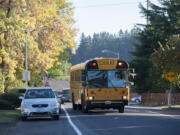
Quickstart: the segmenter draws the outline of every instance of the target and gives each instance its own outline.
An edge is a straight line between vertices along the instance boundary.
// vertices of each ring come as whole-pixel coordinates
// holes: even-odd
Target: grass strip
[[[20,116],[21,115],[20,110],[0,110],[0,124],[8,124],[15,123],[18,119]]]

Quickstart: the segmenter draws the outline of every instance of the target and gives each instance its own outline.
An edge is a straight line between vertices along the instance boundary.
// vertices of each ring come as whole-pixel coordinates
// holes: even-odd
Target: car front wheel
[[[55,120],[59,120],[59,115],[57,115],[55,116],[54,117]]]

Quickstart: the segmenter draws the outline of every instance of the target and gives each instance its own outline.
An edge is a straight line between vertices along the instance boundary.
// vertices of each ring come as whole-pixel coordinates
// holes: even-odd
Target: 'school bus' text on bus
[[[84,113],[89,111],[88,110],[96,108],[104,108],[108,109],[111,108],[118,109],[120,113],[124,113],[124,106],[128,104],[129,96],[128,75],[128,71],[129,67],[127,63],[123,61],[115,59],[116,58],[100,58],[98,59],[90,60],[84,63],[73,66],[70,71],[71,77],[70,76],[71,97],[73,108],[74,110],[78,109],[82,109]]]

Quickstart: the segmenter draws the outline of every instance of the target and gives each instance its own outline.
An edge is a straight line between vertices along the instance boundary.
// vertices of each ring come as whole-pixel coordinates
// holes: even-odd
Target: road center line
[[[78,135],[82,135],[81,131],[79,130],[77,126],[73,123],[66,109],[62,106],[62,108],[65,113],[67,117],[68,121],[77,134]]]

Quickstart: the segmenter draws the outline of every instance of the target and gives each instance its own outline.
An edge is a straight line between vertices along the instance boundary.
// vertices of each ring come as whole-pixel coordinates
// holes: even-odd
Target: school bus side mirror
[[[136,75],[135,70],[134,68],[130,68],[129,71],[130,78],[131,76],[133,80]]]
[[[129,85],[134,86],[135,85],[134,82],[129,82]]]

